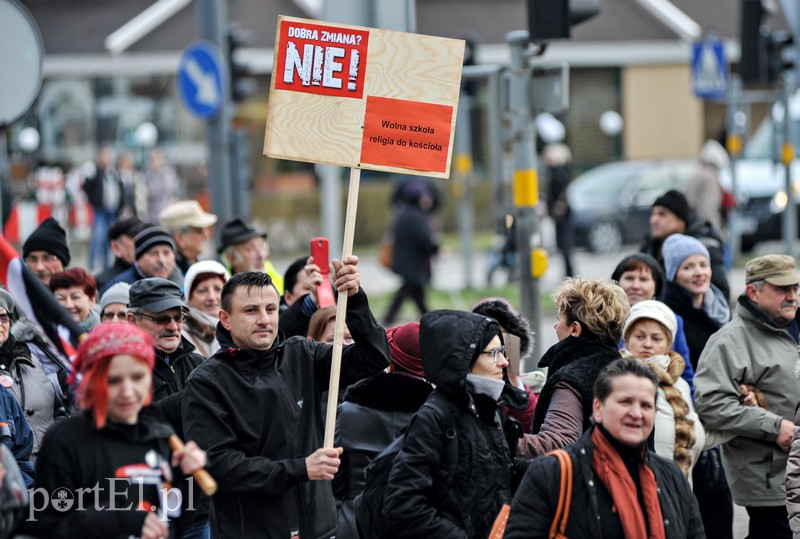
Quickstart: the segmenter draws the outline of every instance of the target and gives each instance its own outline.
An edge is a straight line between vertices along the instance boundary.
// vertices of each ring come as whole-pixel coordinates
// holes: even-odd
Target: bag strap
[[[549,538],[564,536],[569,515],[572,495],[572,461],[568,453],[562,449],[550,451],[547,455],[555,456],[558,460],[560,465],[560,488],[558,504],[550,529]]]
[[[506,528],[510,510],[510,504],[503,504],[503,505],[495,520],[488,539],[503,539],[505,530]]]

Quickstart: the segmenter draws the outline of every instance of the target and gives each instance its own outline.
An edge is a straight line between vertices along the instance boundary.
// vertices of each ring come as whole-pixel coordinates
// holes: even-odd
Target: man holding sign
[[[257,271],[235,274],[226,284],[221,295],[220,325],[217,336],[221,345],[220,351],[193,372],[188,382],[183,401],[184,428],[188,436],[207,449],[209,471],[218,480],[219,488],[212,501],[212,537],[296,537],[307,539],[332,538],[336,531],[336,511],[330,483],[339,466],[340,448],[323,448],[323,425],[320,396],[328,387],[333,354],[333,346],[297,337],[283,340],[278,336],[279,296],[268,275]],[[334,259],[334,282],[338,291],[348,295],[346,323],[356,343],[343,348],[341,378],[345,385],[379,372],[389,364],[389,348],[385,332],[370,311],[365,293],[361,290],[357,256],[347,256],[343,262]]]

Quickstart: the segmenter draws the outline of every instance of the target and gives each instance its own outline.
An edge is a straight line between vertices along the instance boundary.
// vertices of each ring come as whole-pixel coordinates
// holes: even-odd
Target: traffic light
[[[744,82],[759,83],[770,83],[779,79],[782,72],[795,68],[795,55],[793,34],[783,30],[771,30],[764,24],[765,8],[762,0],[742,0],[740,27],[741,31],[740,38],[741,51],[740,74]]]
[[[782,72],[793,69],[795,65],[794,37],[789,31],[783,31],[773,30],[770,34],[767,43],[768,69],[768,81],[771,82],[779,79]]]
[[[763,83],[768,81],[768,68],[767,46],[769,31],[763,24],[764,10],[761,0],[742,0],[740,26],[740,46],[741,50],[740,67],[740,76],[744,82]]]
[[[255,91],[255,82],[250,76],[250,72],[246,65],[236,58],[236,53],[239,48],[250,42],[250,34],[236,25],[230,25],[227,35],[227,43],[228,47],[227,54],[229,89],[231,99],[235,102],[239,102],[243,101]]]
[[[527,0],[528,10],[529,33],[531,41],[538,42],[570,38],[571,32],[571,27],[593,17],[600,12],[600,0]]]

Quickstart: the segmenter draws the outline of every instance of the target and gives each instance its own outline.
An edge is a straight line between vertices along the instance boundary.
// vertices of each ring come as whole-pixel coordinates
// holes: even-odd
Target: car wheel
[[[588,233],[588,247],[594,252],[605,254],[612,254],[620,251],[622,244],[622,233],[619,227],[614,223],[607,221],[600,221],[592,225]]]

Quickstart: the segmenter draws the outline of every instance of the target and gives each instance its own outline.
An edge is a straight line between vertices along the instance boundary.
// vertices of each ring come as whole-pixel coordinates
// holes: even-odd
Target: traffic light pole
[[[788,72],[784,72],[781,78],[781,100],[784,112],[783,119],[783,142],[781,150],[781,159],[785,172],[785,183],[784,187],[787,199],[782,221],[782,234],[784,242],[784,253],[794,257],[794,247],[798,232],[796,195],[793,186],[791,169],[794,158],[794,148],[792,134],[792,118],[790,112],[790,98],[794,87],[793,75]]]
[[[513,199],[517,232],[518,255],[520,267],[520,296],[522,313],[535,329],[539,327],[541,318],[539,292],[540,294],[539,280],[533,276],[532,261],[534,249],[539,248],[541,243],[536,207],[538,203],[538,184],[533,126],[530,104],[531,71],[525,53],[528,43],[529,31],[518,30],[506,33],[506,40],[510,47],[511,57],[509,76],[509,106],[511,115],[514,164],[513,183]],[[540,339],[534,339],[533,358],[541,358]],[[526,366],[521,364],[519,372],[525,372]]]
[[[232,201],[231,163],[229,151],[230,127],[232,116],[230,92],[225,89],[225,98],[218,114],[207,122],[208,169],[208,185],[213,212],[218,216],[220,222],[224,222],[232,218],[236,214]],[[227,24],[226,0],[199,0],[196,4],[199,32],[199,37],[209,41],[218,47],[223,58],[227,58],[227,42],[226,38]],[[249,214],[241,216],[249,219]]]

